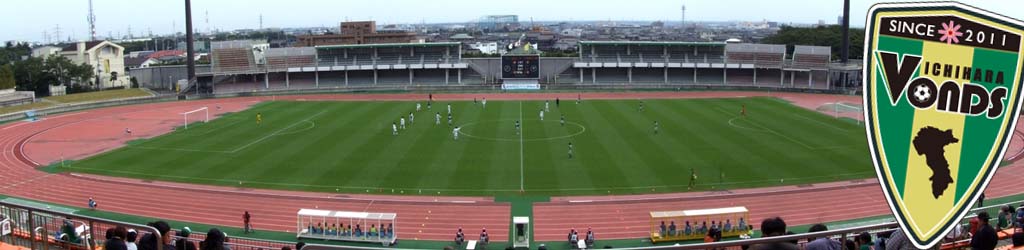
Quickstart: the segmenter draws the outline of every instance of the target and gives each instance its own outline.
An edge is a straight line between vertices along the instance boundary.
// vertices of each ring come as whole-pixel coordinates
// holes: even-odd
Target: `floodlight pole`
[[[191,4],[191,0],[185,0],[186,42],[187,51],[186,52],[187,76],[189,84],[196,83],[196,94],[200,93],[198,82],[196,80],[195,64],[194,53],[194,40],[192,22]]]

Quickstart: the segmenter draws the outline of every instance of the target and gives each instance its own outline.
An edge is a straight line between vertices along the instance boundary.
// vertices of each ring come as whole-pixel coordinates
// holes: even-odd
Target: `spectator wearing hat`
[[[975,233],[971,240],[971,245],[972,249],[979,250],[993,250],[997,244],[998,238],[997,234],[993,228],[989,223],[990,217],[986,211],[978,212],[977,218],[979,222],[979,228],[976,234]]]
[[[126,242],[126,246],[128,250],[138,250],[138,246],[136,244],[138,237],[137,231],[134,229],[129,229],[126,236],[125,240]]]
[[[192,231],[189,227],[183,227],[178,233],[179,238],[175,242],[176,250],[197,250],[195,243],[188,240],[190,235]]]
[[[148,234],[141,239],[138,245],[139,250],[156,250],[158,244],[163,243],[163,249],[175,249],[173,245],[170,245],[174,236],[173,232],[170,227],[166,222],[162,221],[157,221],[146,224],[149,226],[155,228],[159,232],[161,237],[159,238],[154,234]]]

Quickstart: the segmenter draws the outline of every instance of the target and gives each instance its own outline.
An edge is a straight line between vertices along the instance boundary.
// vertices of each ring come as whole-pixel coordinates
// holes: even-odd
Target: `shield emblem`
[[[1022,45],[1021,38],[1024,33],[1023,22],[967,5],[950,2],[875,4],[869,11],[865,31],[864,98],[866,131],[875,169],[891,209],[908,237],[919,248],[931,248],[964,217],[996,172],[1015,127],[1021,102]]]

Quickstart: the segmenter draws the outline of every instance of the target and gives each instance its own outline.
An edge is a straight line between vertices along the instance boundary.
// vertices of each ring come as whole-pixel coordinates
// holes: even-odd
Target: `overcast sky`
[[[259,15],[263,15],[264,27],[286,27],[335,26],[342,20],[376,20],[378,24],[405,23],[469,22],[484,15],[499,14],[515,14],[520,16],[520,21],[539,20],[590,20],[679,21],[680,7],[686,5],[686,19],[693,21],[758,21],[766,19],[772,21],[802,23],[816,23],[820,20],[834,24],[842,9],[842,0],[640,0],[636,1],[606,0],[324,0],[192,0],[194,27],[204,32],[209,28],[225,30],[259,27]],[[15,40],[42,41],[44,31],[53,35],[59,25],[61,39],[88,39],[88,0],[17,0],[4,2],[5,11],[0,17],[0,41]],[[144,35],[151,31],[155,34],[167,34],[174,30],[184,30],[184,0],[93,0],[97,22],[97,33],[101,36],[127,34],[129,29],[137,36]],[[1019,19],[1024,19],[1024,0],[963,0],[967,3]],[[868,7],[878,1],[851,0],[851,25],[861,27]]]

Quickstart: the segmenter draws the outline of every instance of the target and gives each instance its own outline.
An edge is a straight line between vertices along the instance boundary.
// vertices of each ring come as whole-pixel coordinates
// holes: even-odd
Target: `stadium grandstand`
[[[329,45],[313,47],[267,48],[266,44],[249,41],[213,42],[211,72],[201,75],[211,82],[217,93],[241,92],[267,90],[359,87],[380,87],[410,85],[445,85],[462,83],[462,73],[468,66],[461,59],[461,43],[412,43],[345,45]]]
[[[842,71],[831,62],[829,47],[796,45],[791,55],[786,53],[786,45],[710,42],[584,41],[578,43],[579,56],[575,58],[540,57],[540,82],[547,88],[635,87],[644,88],[708,87],[714,86],[764,88],[783,88],[838,91],[859,87],[859,84],[839,83],[831,77]],[[303,90],[350,88],[432,88],[458,86],[490,86],[501,83],[501,62],[496,58],[462,58],[462,44],[453,42],[334,45],[307,47],[271,48],[265,42],[243,40],[239,41],[213,42],[209,70],[200,70],[200,81],[211,84],[216,93],[228,93],[279,90]],[[158,76],[147,75],[146,79],[163,79]]]

